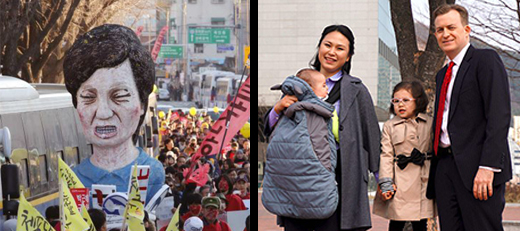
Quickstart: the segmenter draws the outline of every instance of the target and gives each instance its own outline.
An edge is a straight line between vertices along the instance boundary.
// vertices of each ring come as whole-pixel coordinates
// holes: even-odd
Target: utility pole
[[[185,45],[184,53],[185,55],[185,61],[184,82],[184,92],[188,93],[187,92],[187,89],[189,89],[187,85],[188,81],[189,64],[190,60],[189,55],[188,33],[187,28],[187,21],[186,23],[187,17],[187,0],[183,0],[183,42]]]

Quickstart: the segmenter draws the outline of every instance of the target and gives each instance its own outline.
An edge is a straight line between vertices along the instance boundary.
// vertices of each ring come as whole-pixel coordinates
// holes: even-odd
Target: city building
[[[317,45],[323,29],[327,26],[333,24],[345,24],[353,31],[355,38],[355,53],[352,59],[352,66],[351,75],[361,78],[370,91],[374,104],[384,109],[388,108],[393,86],[399,82],[400,78],[396,43],[391,20],[388,0],[318,1],[309,1],[287,0],[285,1],[259,1],[259,42],[258,49],[259,85],[259,106],[271,107],[280,98],[281,93],[269,91],[271,86],[281,82],[288,76],[294,74],[300,68],[309,66],[309,62],[317,52]]]

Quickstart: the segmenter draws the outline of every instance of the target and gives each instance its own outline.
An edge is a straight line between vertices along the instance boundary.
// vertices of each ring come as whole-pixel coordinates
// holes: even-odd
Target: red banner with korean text
[[[152,52],[152,58],[154,62],[155,62],[160,51],[166,32],[167,34],[168,26],[164,26],[161,30],[157,38],[156,39]]]
[[[236,96],[236,100],[232,100],[224,112],[220,116],[211,128],[201,144],[196,154],[192,156],[192,164],[188,175],[191,173],[197,162],[195,161],[204,156],[213,155],[218,153],[222,143],[225,145],[229,143],[242,127],[248,120],[250,116],[250,77],[248,77],[239,89]],[[223,140],[226,127],[226,118],[229,113],[231,113],[228,130],[225,139]],[[233,106],[233,112],[230,111]]]

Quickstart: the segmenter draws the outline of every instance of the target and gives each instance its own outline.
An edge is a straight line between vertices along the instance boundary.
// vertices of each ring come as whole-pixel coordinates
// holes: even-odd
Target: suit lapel
[[[346,119],[348,112],[354,101],[356,97],[359,92],[359,90],[355,85],[355,83],[359,81],[351,77],[351,76],[343,72],[343,76],[341,82],[341,93],[340,98],[341,100],[340,105],[339,124],[340,124]]]
[[[454,85],[452,90],[450,106],[449,113],[448,121],[451,121],[451,119],[455,111],[458,104],[460,92],[462,85],[464,79],[469,66],[470,66],[470,62],[469,62],[472,57],[474,49],[470,44],[470,46],[466,54],[463,59],[457,72]]]

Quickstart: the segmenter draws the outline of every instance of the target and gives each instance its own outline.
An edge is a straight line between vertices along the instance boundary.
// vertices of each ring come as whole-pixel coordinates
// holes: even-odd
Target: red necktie
[[[439,144],[441,127],[443,119],[444,108],[445,106],[445,101],[448,87],[451,80],[452,73],[452,69],[454,64],[454,62],[450,62],[446,73],[443,82],[439,98],[439,102],[438,107],[436,118],[435,132],[434,141],[434,149],[436,156],[437,154]]]

